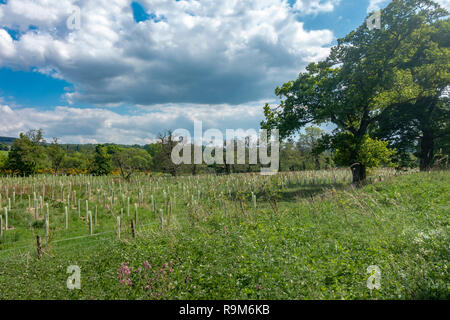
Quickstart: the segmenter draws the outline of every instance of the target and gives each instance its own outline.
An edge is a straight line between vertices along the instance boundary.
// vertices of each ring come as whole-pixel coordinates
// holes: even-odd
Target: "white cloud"
[[[0,51],[2,56],[6,58],[11,58],[14,56],[15,50],[11,36],[4,30],[0,28]]]
[[[323,12],[329,12],[333,11],[335,7],[339,4],[341,0],[297,0],[295,4],[294,3],[294,8],[303,14],[317,14]]]
[[[437,1],[440,5],[448,10],[450,10],[450,0],[436,0],[436,3]]]
[[[334,37],[330,30],[306,30],[296,16],[298,12],[309,14],[330,11],[338,1],[334,0],[320,1],[297,1],[293,8],[284,0],[233,0],[221,1],[199,0],[149,0],[141,1],[150,12],[165,19],[157,23],[152,20],[136,23],[133,18],[129,0],[63,0],[59,1],[37,0],[9,0],[6,5],[0,5],[1,26],[22,30],[20,40],[12,40],[4,31],[0,31],[0,66],[24,68],[36,67],[40,72],[64,79],[75,85],[75,91],[67,94],[67,100],[100,105],[176,103],[238,104],[270,97],[276,86],[295,78],[307,63],[325,58]],[[66,22],[75,5],[81,7],[81,30],[67,30]],[[38,28],[30,30],[30,24]]]
[[[100,143],[111,142],[123,144],[144,144],[154,141],[158,133],[167,129],[174,130],[180,128],[192,131],[194,120],[202,121],[204,130],[211,128],[221,129],[225,134],[225,129],[246,129],[253,128],[258,131],[260,121],[264,118],[262,108],[264,104],[262,101],[249,104],[233,106],[229,105],[198,105],[190,104],[176,105],[172,104],[149,106],[141,106],[131,114],[120,114],[110,109],[98,108],[83,108],[61,107],[43,111],[33,108],[19,108],[0,104],[0,136],[6,136],[17,137],[19,132],[25,132],[30,129],[43,128],[46,138],[58,137],[64,143]]]
[[[367,9],[367,11],[368,13],[373,12],[379,10],[389,3],[391,1],[389,0],[370,0],[369,6]]]

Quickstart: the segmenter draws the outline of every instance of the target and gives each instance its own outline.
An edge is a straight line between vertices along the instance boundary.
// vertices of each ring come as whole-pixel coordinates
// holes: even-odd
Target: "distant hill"
[[[0,137],[0,144],[11,145],[13,144],[14,140],[16,140],[16,138],[8,137]]]
[[[95,151],[97,144],[60,144],[61,148],[67,151],[82,152],[91,152]],[[145,145],[124,145],[108,143],[102,144],[106,146],[110,145],[114,145],[125,148],[136,148],[145,149]]]

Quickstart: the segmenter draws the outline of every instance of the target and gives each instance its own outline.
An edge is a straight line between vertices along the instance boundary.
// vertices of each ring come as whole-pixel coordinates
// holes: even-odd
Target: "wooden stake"
[[[41,239],[39,235],[37,235],[37,249],[38,259],[41,259],[42,255],[41,243]]]
[[[131,220],[131,225],[132,235],[134,239],[136,237],[135,224],[134,220]]]

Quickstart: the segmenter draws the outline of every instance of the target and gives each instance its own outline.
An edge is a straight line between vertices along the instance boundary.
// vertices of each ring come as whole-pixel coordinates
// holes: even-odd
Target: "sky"
[[[388,0],[138,0],[0,0],[0,136],[18,137],[19,133],[32,129],[43,128],[46,138],[57,137],[64,143],[97,143],[144,144],[152,142],[162,130],[183,128],[191,131],[195,120],[203,122],[203,129],[257,129],[264,118],[263,107],[266,103],[276,105],[278,101],[274,93],[275,88],[295,78],[309,63],[325,59],[337,39],[363,24],[369,13],[388,5]],[[450,0],[438,0],[445,7],[450,9]]]

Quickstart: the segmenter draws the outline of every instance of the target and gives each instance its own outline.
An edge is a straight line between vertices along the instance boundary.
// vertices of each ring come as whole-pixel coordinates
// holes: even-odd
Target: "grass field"
[[[0,299],[449,299],[449,270],[450,172],[410,173],[399,176],[388,170],[375,171],[371,183],[359,189],[349,187],[350,173],[345,170],[332,171],[289,173],[269,177],[249,175],[182,177],[177,178],[137,176],[128,184],[116,177],[64,177],[40,176],[33,178],[0,178],[3,210],[11,204],[8,214],[8,226],[0,240]],[[69,265],[78,265],[81,269],[81,289],[69,290],[66,286]],[[380,289],[367,289],[368,266],[377,265],[381,272]],[[42,259],[37,258],[36,235],[43,237]],[[136,223],[136,237],[132,238],[131,219]],[[65,206],[68,210],[66,228]],[[89,215],[93,224],[89,229]],[[5,229],[5,213],[2,224]]]

